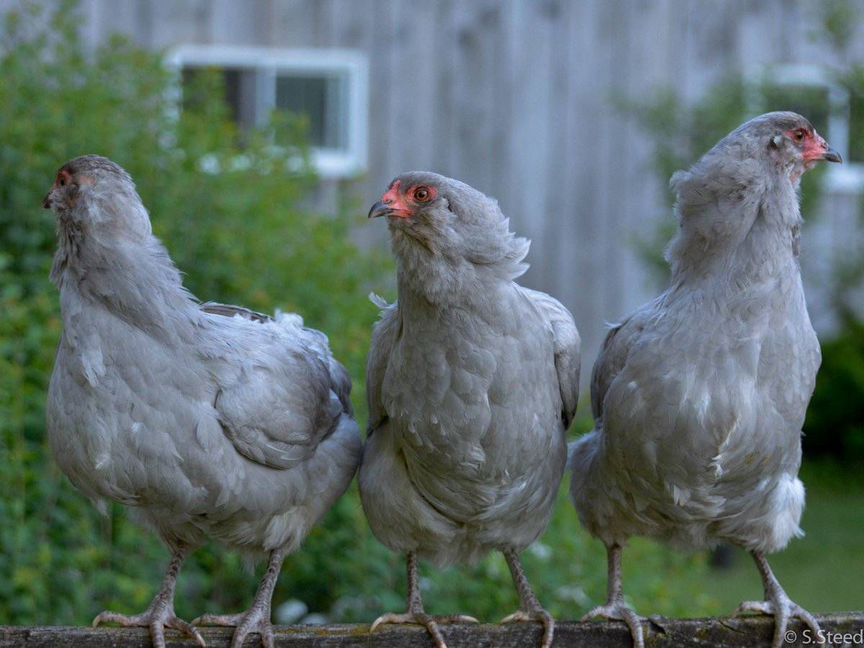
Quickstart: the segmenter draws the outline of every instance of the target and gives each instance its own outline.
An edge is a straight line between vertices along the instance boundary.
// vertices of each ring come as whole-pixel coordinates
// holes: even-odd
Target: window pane
[[[249,95],[249,90],[254,91],[254,70],[238,68],[194,67],[184,67],[182,71],[183,109],[205,110],[204,102],[213,101],[219,95],[228,107],[230,118],[239,125],[250,126],[254,124],[254,94]]]
[[[315,147],[338,149],[346,147],[345,127],[346,111],[344,107],[344,80],[337,76],[314,76],[281,74],[277,77],[276,88],[276,107],[281,110],[303,115],[308,119],[310,143]]]

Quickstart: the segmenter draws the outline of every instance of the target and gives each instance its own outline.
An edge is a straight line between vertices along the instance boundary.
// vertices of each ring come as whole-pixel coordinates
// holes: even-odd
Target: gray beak
[[[372,205],[368,213],[368,218],[374,218],[389,215],[391,211],[390,206],[384,203],[379,201]]]
[[[827,147],[823,155],[822,159],[826,161],[838,163],[842,163],[842,157],[837,151],[830,147]]]

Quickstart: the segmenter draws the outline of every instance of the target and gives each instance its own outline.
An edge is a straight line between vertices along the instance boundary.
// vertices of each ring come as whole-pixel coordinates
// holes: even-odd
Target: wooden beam
[[[749,648],[770,647],[774,621],[765,617],[742,617],[738,618],[680,619],[654,618],[646,622],[646,647],[651,648]],[[367,625],[336,625],[332,626],[281,626],[276,629],[276,647],[284,648],[435,648],[424,629],[414,626],[387,626],[370,635]],[[20,627],[0,627],[0,648],[26,647],[31,648],[151,648],[148,632],[142,628]],[[449,648],[538,648],[541,634],[539,624],[504,625],[453,625],[442,627]],[[623,624],[560,622],[556,627],[554,648],[631,648],[630,636]],[[827,615],[819,619],[824,632],[829,633],[833,644],[864,647],[864,612]],[[201,628],[209,648],[228,648],[232,630],[223,628]],[[789,624],[789,647],[816,645],[816,638],[808,635],[800,622],[794,621]],[[165,635],[169,647],[196,648],[196,643],[169,630]],[[245,646],[260,646],[257,635],[251,635]]]

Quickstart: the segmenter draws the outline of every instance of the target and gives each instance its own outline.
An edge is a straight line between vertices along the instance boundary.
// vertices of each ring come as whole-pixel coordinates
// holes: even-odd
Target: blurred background
[[[661,291],[667,276],[662,250],[675,228],[667,182],[739,123],[766,110],[793,109],[808,117],[847,163],[809,173],[802,189],[806,229],[802,238],[802,263],[812,319],[823,343],[824,361],[805,427],[806,536],[771,561],[791,597],[815,613],[864,608],[864,313],[861,209],[864,191],[864,0],[579,0],[247,0],[0,0],[0,538],[0,624],[84,624],[104,608],[136,613],[150,602],[169,556],[157,539],[116,506],[103,518],[61,475],[47,454],[43,404],[60,330],[56,289],[47,280],[55,240],[53,218],[39,205],[61,163],[82,153],[101,153],[128,168],[189,288],[200,298],[300,312],[311,326],[324,330],[355,380],[354,399],[365,418],[364,361],[377,309],[366,299],[370,290],[394,299],[394,272],[384,222],[366,223],[365,213],[397,173],[426,168],[460,178],[499,200],[515,231],[534,240],[524,283],[557,296],[572,310],[584,338],[585,384],[608,323]],[[277,622],[369,621],[383,611],[404,610],[404,563],[370,536],[354,486],[297,554],[287,559],[273,603]],[[625,591],[640,613],[688,616],[728,613],[742,600],[761,596],[758,573],[738,550],[685,556],[638,539],[625,554]],[[575,619],[606,597],[604,548],[582,531],[563,490],[550,531],[526,553],[526,566],[542,602],[557,617]],[[492,556],[476,567],[439,571],[422,567],[426,608],[433,613],[468,613],[492,621],[518,604],[502,557]],[[209,545],[187,562],[178,584],[177,613],[183,617],[244,609],[258,580],[238,556]],[[591,429],[587,398],[572,435]]]

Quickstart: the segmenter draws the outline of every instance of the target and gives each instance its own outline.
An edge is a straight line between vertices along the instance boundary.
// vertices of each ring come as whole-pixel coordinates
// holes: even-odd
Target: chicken
[[[645,645],[640,620],[622,599],[621,549],[631,535],[649,536],[689,550],[726,542],[743,547],[752,554],[764,583],[765,601],[744,603],[739,609],[775,615],[774,647],[780,647],[789,617],[799,617],[815,632],[819,626],[814,617],[789,599],[764,558],[801,534],[799,523],[804,505],[804,488],[797,476],[801,459],[801,429],[820,361],[820,348],[807,313],[798,262],[800,215],[798,188],[801,175],[821,160],[840,162],[840,157],[802,116],[788,112],[771,112],[747,122],[723,139],[689,170],[672,176],[680,227],[666,254],[672,268],[671,287],[610,330],[593,370],[591,396],[596,428],[573,445],[571,494],[583,525],[607,545],[610,580],[607,603],[588,614],[626,621],[637,647]]]
[[[95,501],[113,500],[134,508],[171,549],[172,559],[159,593],[145,612],[132,617],[104,611],[93,621],[148,626],[154,646],[165,647],[164,627],[180,630],[205,645],[197,629],[174,615],[173,600],[178,571],[188,553],[209,539],[253,555],[269,555],[269,566],[249,611],[235,616],[206,615],[197,622],[236,625],[232,646],[239,648],[249,632],[259,632],[264,646],[274,646],[270,612],[272,594],[283,559],[295,549],[348,486],[359,463],[362,445],[349,400],[350,380],[341,365],[332,358],[325,335],[304,327],[298,315],[280,315],[274,320],[238,307],[199,303],[183,287],[179,273],[159,240],[152,235],[149,218],[129,175],[114,162],[99,156],[83,156],[64,164],[43,204],[57,214],[59,243],[50,277],[59,289],[63,327],[47,402],[47,436],[58,465],[77,488]]]
[[[520,287],[513,280],[524,272],[528,241],[514,237],[496,202],[463,183],[428,172],[411,172],[398,177],[368,215],[387,217],[398,268],[398,303],[385,307],[374,331],[367,367],[369,430],[359,475],[361,501],[375,536],[386,546],[407,556],[409,592],[407,614],[386,614],[373,623],[417,623],[426,626],[439,648],[446,646],[436,620],[424,612],[418,583],[417,558],[427,559],[439,566],[475,561],[490,551],[503,552],[520,598],[520,609],[504,622],[538,620],[544,624],[543,647],[550,647],[554,630],[553,618],[541,607],[523,571],[518,554],[540,536],[548,524],[566,463],[566,431],[576,410],[580,363],[579,336],[570,312],[548,295]],[[443,621],[471,621],[471,617],[455,616]]]

